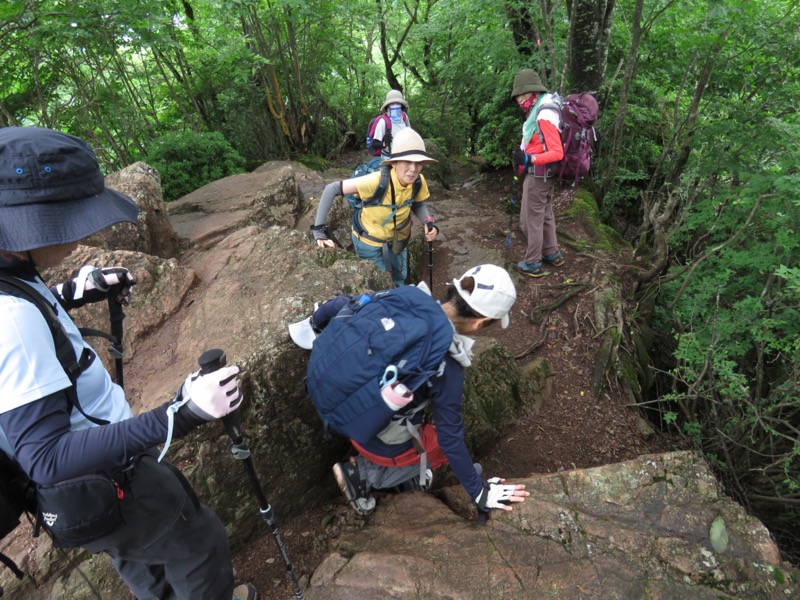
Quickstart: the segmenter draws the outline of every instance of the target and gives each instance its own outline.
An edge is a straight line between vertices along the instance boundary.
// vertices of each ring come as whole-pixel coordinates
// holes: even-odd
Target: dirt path
[[[574,251],[562,244],[567,264],[541,279],[522,278],[517,284],[519,298],[512,312],[511,326],[506,330],[497,329],[492,335],[508,346],[521,365],[539,356],[547,361],[553,373],[551,392],[535,413],[521,418],[480,460],[488,474],[510,478],[624,461],[646,453],[667,451],[676,447],[676,442],[643,431],[640,418],[620,389],[610,386],[595,399],[589,391],[597,351],[603,339],[593,323],[592,283],[610,258]],[[510,178],[497,173],[474,176],[465,173],[465,178],[472,177],[466,186],[463,179],[452,186],[447,200],[432,199],[432,212],[440,217],[443,234],[434,247],[434,297],[443,298],[445,282],[468,267],[481,262],[506,262],[509,269],[522,257],[524,246],[519,232],[514,233],[506,259],[509,216],[502,201],[511,195]],[[337,505],[310,511],[278,525],[297,576],[310,576],[327,553],[338,532],[333,514],[342,511],[345,504],[341,499]],[[248,547],[239,550],[234,560],[240,580],[252,581],[258,588],[260,599],[284,599],[292,596],[286,577],[285,568],[276,551],[274,539],[266,533]],[[589,282],[589,288],[554,310],[543,328],[530,322],[527,316],[532,308],[555,299],[576,282]],[[558,192],[555,203],[556,216],[565,211],[572,201],[572,192],[566,187]],[[579,224],[559,223],[559,230],[576,240],[586,236]],[[534,352],[525,353],[545,335],[547,339]],[[426,265],[423,278],[429,280]],[[349,156],[343,164],[354,162]]]

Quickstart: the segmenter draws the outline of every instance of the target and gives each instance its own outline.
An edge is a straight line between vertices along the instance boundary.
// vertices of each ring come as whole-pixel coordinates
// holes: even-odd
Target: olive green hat
[[[521,69],[515,76],[511,97],[512,99],[529,92],[547,92],[547,88],[544,87],[538,74],[534,69]]]

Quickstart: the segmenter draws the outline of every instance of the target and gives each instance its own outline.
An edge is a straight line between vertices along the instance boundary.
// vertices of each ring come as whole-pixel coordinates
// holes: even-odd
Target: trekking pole
[[[270,529],[281,557],[286,566],[287,576],[291,584],[296,600],[304,600],[305,597],[297,579],[275,521],[272,508],[265,495],[258,479],[253,464],[250,451],[240,431],[238,419],[235,414],[231,413],[221,419],[231,440],[230,450],[236,460],[242,460],[259,504],[260,514]],[[201,374],[206,374],[224,367],[226,363],[226,357],[223,351],[219,349],[213,349],[205,352],[198,358]]]
[[[125,317],[121,303],[115,298],[110,295],[107,300],[109,311],[111,330],[111,334],[114,338],[109,347],[109,352],[115,360],[116,378],[116,383],[123,389],[123,348],[122,344],[123,334],[123,329],[122,322]]]
[[[429,276],[430,290],[433,294],[433,242],[428,242],[428,256]]]
[[[506,248],[506,254],[505,259],[508,263],[511,243],[514,210],[516,205],[518,192],[518,186],[519,178],[518,174],[514,171],[512,187],[512,195],[510,200],[509,213],[509,222],[508,231],[505,244]]]
[[[433,294],[433,242],[429,240],[428,245],[428,259],[430,292]],[[435,220],[431,215],[425,218],[423,226],[423,232],[425,235],[429,231],[428,226],[435,227]],[[438,233],[438,227],[437,230]]]

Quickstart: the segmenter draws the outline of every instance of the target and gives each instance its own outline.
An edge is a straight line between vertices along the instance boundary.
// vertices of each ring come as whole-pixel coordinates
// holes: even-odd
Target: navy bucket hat
[[[36,127],[0,127],[0,250],[18,252],[79,241],[111,225],[122,222],[136,223],[139,209],[129,197],[106,187],[95,154],[86,142],[76,137],[49,129]]]

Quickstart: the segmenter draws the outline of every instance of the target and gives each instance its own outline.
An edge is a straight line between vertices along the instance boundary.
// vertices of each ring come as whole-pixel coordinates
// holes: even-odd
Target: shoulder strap
[[[372,196],[370,198],[362,200],[362,206],[368,206],[377,205],[381,203],[390,184],[391,178],[390,171],[391,167],[387,165],[379,167],[381,175],[379,184]]]
[[[539,125],[539,115],[541,111],[546,109],[555,110],[559,116],[559,122],[558,129],[561,130],[561,110],[563,103],[560,96],[556,93],[542,95],[535,108],[536,112],[535,113],[534,128],[544,150],[547,151],[546,142]]]
[[[74,347],[69,339],[57,314],[56,307],[52,305],[42,296],[23,283],[5,273],[0,273],[0,292],[12,296],[31,302],[41,313],[47,324],[53,337],[57,357],[72,384],[65,392],[71,406],[75,408],[88,420],[98,425],[107,425],[109,421],[93,417],[84,412],[80,405],[76,389],[76,382],[81,373],[88,368],[94,360],[95,354],[85,346],[79,360],[76,357]]]

